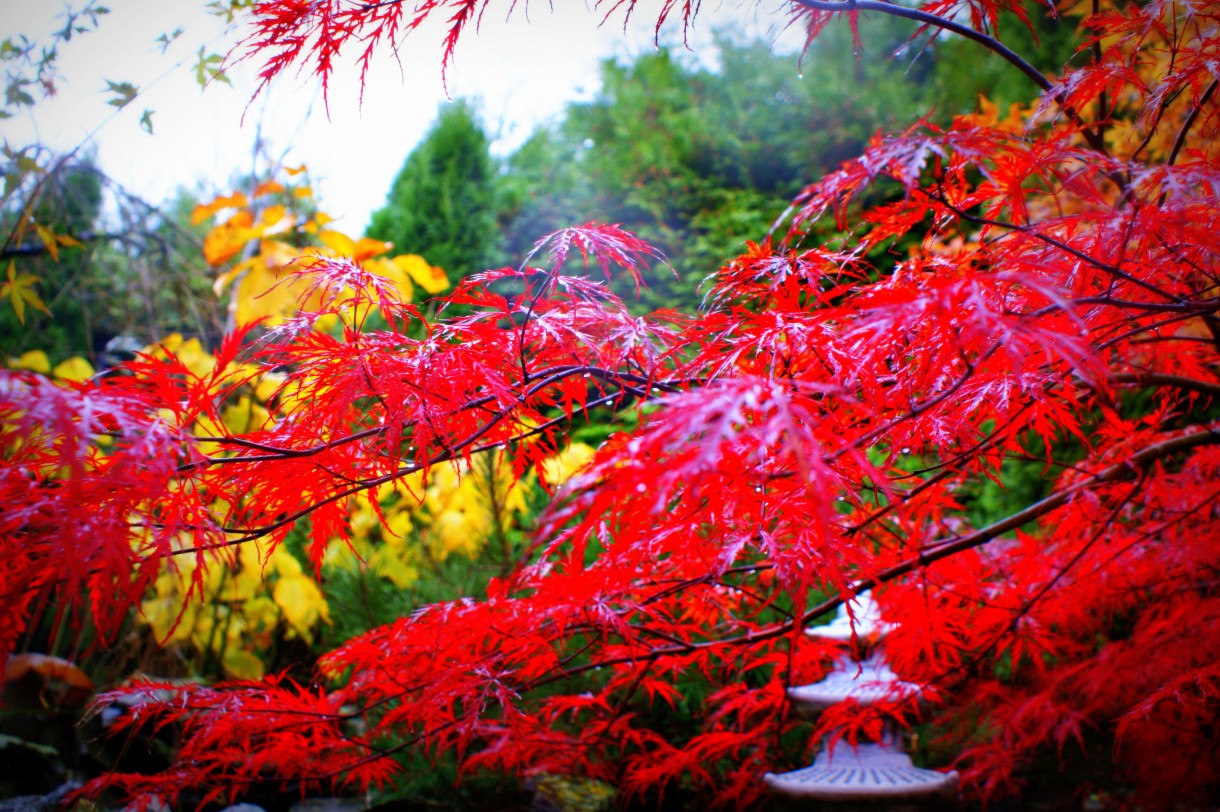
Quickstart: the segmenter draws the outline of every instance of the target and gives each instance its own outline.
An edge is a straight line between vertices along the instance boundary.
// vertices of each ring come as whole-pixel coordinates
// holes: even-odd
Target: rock
[[[50,797],[42,794],[58,792],[67,774],[59,752],[55,747],[38,742],[33,742],[20,737],[0,733],[0,763],[4,768],[0,773],[0,795],[34,798]]]
[[[605,783],[593,779],[567,776],[545,775],[530,781],[535,793],[530,808],[530,812],[609,812],[615,808],[615,788]]]
[[[322,798],[310,798],[299,802],[290,807],[289,812],[363,812],[367,807],[365,800],[353,798],[324,797]]]
[[[55,812],[66,798],[68,794],[80,788],[81,783],[73,781],[69,781],[62,784],[50,793],[43,795],[31,795],[0,799],[0,812]]]

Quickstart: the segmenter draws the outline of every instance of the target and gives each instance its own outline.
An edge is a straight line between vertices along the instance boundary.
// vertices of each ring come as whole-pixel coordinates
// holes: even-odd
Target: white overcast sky
[[[0,136],[14,147],[36,141],[63,152],[84,144],[95,151],[102,170],[129,190],[157,203],[181,187],[223,192],[233,175],[250,171],[253,142],[260,128],[273,156],[283,156],[287,165],[308,164],[324,209],[338,219],[337,227],[355,235],[365,229],[370,211],[382,205],[392,178],[447,98],[440,74],[440,27],[411,34],[399,51],[401,65],[387,52],[370,69],[361,105],[356,67],[345,62],[332,78],[329,117],[322,103],[319,82],[307,73],[281,78],[251,103],[256,65],[252,61],[231,67],[232,87],[216,83],[201,91],[192,73],[198,49],[225,54],[243,31],[225,31],[223,22],[205,12],[206,0],[110,0],[99,30],[76,37],[60,49],[61,84],[55,97],[38,103],[30,114],[0,122]],[[477,98],[495,150],[504,153],[519,143],[537,123],[556,118],[568,101],[590,97],[598,90],[598,62],[607,56],[628,56],[653,47],[652,29],[661,0],[641,0],[625,33],[620,15],[599,27],[601,15],[578,0],[524,4],[505,21],[508,2],[491,3],[481,28],[464,36],[448,76],[449,96]],[[734,3],[705,2],[689,39],[696,54],[718,27],[782,37],[789,49],[800,44],[795,31],[783,31],[780,0]],[[44,0],[0,0],[0,37],[21,33],[37,38],[52,30],[63,4]],[[135,83],[141,94],[117,115],[106,103],[105,80]],[[181,26],[185,31],[163,54],[156,38]],[[153,110],[154,135],[143,132],[137,123],[144,109]],[[663,41],[680,42],[680,29],[663,34]]]

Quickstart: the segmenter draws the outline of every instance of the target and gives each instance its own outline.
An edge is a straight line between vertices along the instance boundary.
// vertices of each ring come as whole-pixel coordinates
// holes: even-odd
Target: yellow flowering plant
[[[369,491],[348,501],[346,524],[351,537],[333,541],[318,573],[303,566],[290,543],[273,546],[245,544],[203,570],[187,555],[169,561],[140,605],[140,620],[161,644],[173,647],[196,673],[255,679],[269,671],[271,654],[282,639],[314,643],[333,614],[320,582],[343,574],[373,577],[400,591],[434,575],[446,560],[476,561],[494,542],[499,560],[508,561],[511,534],[528,513],[530,481],[517,478],[503,451],[487,451],[453,465],[442,465]],[[346,258],[391,281],[405,301],[420,291],[432,295],[449,287],[444,271],[415,254],[390,254],[391,244],[327,229],[331,219],[317,208],[301,169],[290,170],[288,183],[265,182],[248,194],[230,193],[194,208],[193,222],[213,221],[202,247],[206,261],[217,270],[214,288],[218,295],[230,294],[230,314],[237,324],[258,320],[272,327],[310,304],[307,285],[298,272],[320,258]],[[199,414],[190,428],[199,439],[251,433],[297,412],[303,404],[285,372],[229,361],[222,369],[200,339],[173,334],[143,352],[149,358],[177,360],[186,374],[200,378],[217,375],[224,381],[225,402]],[[592,448],[577,442],[541,464],[544,486],[558,486],[592,457]],[[45,365],[45,359],[32,356],[24,362]]]
[[[209,266],[219,269],[213,286],[218,297],[230,293],[230,314],[234,324],[245,324],[261,319],[271,327],[311,303],[309,283],[297,273],[320,259],[345,257],[391,282],[403,302],[414,300],[416,288],[431,296],[450,287],[446,273],[417,254],[390,254],[393,244],[365,237],[355,238],[327,227],[333,219],[316,207],[312,188],[305,180],[305,166],[287,170],[288,182],[270,181],[258,184],[249,195],[237,191],[196,206],[191,215],[192,224],[213,223],[203,242],[203,254]]]

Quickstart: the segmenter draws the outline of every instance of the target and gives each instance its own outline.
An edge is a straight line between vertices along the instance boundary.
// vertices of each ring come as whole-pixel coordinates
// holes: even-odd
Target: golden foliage
[[[318,305],[318,298],[310,296],[310,285],[299,273],[318,258],[346,258],[393,282],[401,301],[412,302],[416,285],[431,295],[449,288],[449,282],[443,270],[428,264],[421,256],[410,254],[384,256],[394,247],[389,243],[365,237],[356,239],[326,227],[332,219],[323,212],[305,210],[313,195],[311,187],[291,180],[286,184],[271,180],[257,185],[252,200],[239,193],[223,196],[196,207],[191,220],[201,223],[231,209],[233,213],[218,221],[204,238],[204,255],[210,266],[219,267],[236,260],[233,266],[219,272],[213,286],[218,297],[232,289],[231,311],[235,324],[245,324],[261,319],[271,327],[298,312]],[[301,167],[288,172],[294,178],[306,171]]]

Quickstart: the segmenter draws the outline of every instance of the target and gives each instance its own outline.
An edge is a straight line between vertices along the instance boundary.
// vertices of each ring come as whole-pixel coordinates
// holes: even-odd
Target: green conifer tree
[[[445,268],[451,280],[486,269],[492,260],[497,239],[493,185],[495,170],[488,148],[488,139],[470,102],[460,100],[441,105],[436,121],[424,139],[407,157],[389,192],[386,205],[373,213],[367,235],[393,242],[398,251],[422,254],[430,263]]]

